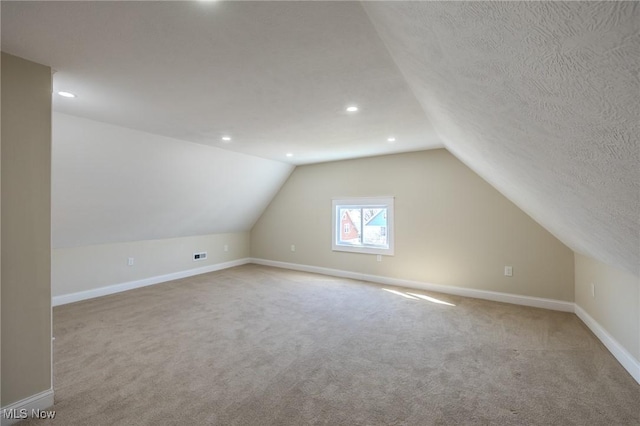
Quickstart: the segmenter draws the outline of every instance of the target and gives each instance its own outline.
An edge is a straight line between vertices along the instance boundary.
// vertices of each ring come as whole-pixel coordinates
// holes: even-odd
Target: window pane
[[[332,250],[369,254],[394,255],[394,197],[362,197],[354,198],[332,199],[332,206],[333,210],[332,217],[333,228],[332,235]]]
[[[362,242],[360,240],[361,234],[360,230],[361,224],[361,209],[347,208],[339,208],[340,225],[341,231],[339,237],[339,244],[345,244],[358,245]]]
[[[363,209],[364,226],[363,237],[363,244],[381,247],[388,247],[387,235],[386,231],[387,225],[387,208],[374,208],[372,209]]]

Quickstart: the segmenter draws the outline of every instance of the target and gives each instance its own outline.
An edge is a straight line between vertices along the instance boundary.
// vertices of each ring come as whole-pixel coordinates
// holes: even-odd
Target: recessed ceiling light
[[[357,112],[359,108],[357,106],[353,105],[349,106],[346,109],[347,112]]]
[[[396,141],[396,138],[394,137],[390,137],[386,140],[390,143],[392,143]]]
[[[294,155],[291,153],[287,153],[286,155],[287,157],[291,157]]]
[[[76,96],[75,94],[68,92],[64,91],[60,91],[59,90],[58,95],[69,98],[75,98]]]
[[[231,141],[231,137],[229,136],[222,136],[222,141],[227,142]]]

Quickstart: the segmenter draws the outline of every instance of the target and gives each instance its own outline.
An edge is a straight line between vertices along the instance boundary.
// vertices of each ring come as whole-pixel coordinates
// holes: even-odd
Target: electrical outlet
[[[382,255],[378,254],[377,257],[377,261],[380,262],[382,261]]]
[[[229,251],[229,247],[228,245],[224,245],[224,252],[228,252]]]
[[[134,264],[134,259],[133,257],[129,257],[127,261],[127,265],[129,266],[133,266]]]
[[[513,274],[513,267],[511,266],[505,266],[504,269],[504,275],[507,276],[511,277]]]
[[[296,246],[292,244],[291,247],[291,252],[295,252],[296,250]]]

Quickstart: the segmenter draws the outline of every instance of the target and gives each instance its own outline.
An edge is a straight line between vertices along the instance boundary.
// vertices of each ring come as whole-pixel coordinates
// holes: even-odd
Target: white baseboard
[[[639,384],[640,382],[640,363],[596,321],[575,303],[557,300],[467,288],[450,286],[367,274],[335,269],[256,258],[244,258],[236,260],[178,272],[99,288],[75,293],[53,297],[52,305],[57,306],[174,280],[251,263],[268,266],[372,282],[386,285],[418,289],[474,298],[567,312],[574,312],[597,337]],[[28,408],[46,408],[53,405],[53,389],[10,405],[7,409],[30,404],[38,404]],[[3,416],[2,426],[6,424]]]
[[[257,258],[251,258],[251,263],[282,268],[359,280],[373,282],[381,284],[418,289],[475,298],[560,311],[569,312],[574,312],[574,303],[552,299],[534,297],[460,287],[442,285],[422,282],[360,273],[314,266],[290,263]]]
[[[353,279],[388,285],[426,290],[455,295],[547,309],[575,313],[579,317],[637,382],[640,383],[640,362],[636,359],[596,321],[579,306],[572,302],[526,296],[460,287],[446,286],[435,284],[360,273],[335,269],[256,258],[251,258],[251,263],[262,265]]]
[[[63,295],[52,297],[52,306],[57,306],[117,293],[133,289],[170,281],[206,273],[238,266],[250,263],[249,257],[235,260],[206,266],[168,274],[146,278],[128,282],[111,285],[89,290]]]
[[[49,389],[9,405],[1,409],[0,417],[2,426],[14,424],[24,419],[24,415],[31,417],[32,410],[44,410],[54,405],[54,393],[53,389]],[[15,415],[9,415],[10,412]]]
[[[582,308],[579,305],[575,304],[575,313],[596,336],[636,381],[640,384],[640,361],[638,360],[632,355],[606,330]]]

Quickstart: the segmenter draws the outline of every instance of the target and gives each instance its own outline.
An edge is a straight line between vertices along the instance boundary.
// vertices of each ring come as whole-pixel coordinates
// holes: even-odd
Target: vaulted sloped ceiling
[[[434,127],[449,150],[574,250],[639,275],[640,261],[640,85],[640,4],[635,2],[495,2],[366,2],[363,6]]]
[[[2,50],[55,68],[53,89],[74,92],[78,97],[72,100],[55,96],[52,105],[56,111],[179,139],[298,165],[302,164],[441,147],[441,143],[361,6],[359,2],[254,2],[154,1],[2,2]],[[344,109],[353,103],[360,107],[359,114],[349,114]],[[233,138],[229,144],[220,139],[224,134]],[[396,143],[388,143],[388,137],[396,137]]]
[[[70,115],[54,112],[52,124],[52,248],[78,247],[102,244],[248,231],[256,221],[292,171],[294,166],[283,163],[222,149],[165,137]]]
[[[55,68],[54,89],[77,91],[77,99],[54,97],[55,111],[223,149],[208,152],[214,165],[229,150],[296,165],[444,146],[572,249],[640,276],[640,105],[640,3],[631,2],[388,2],[2,2],[2,50]],[[199,197],[191,197],[188,212],[164,212],[163,220],[138,238],[158,237],[156,229],[166,229],[170,235],[184,235],[174,220],[200,211]],[[247,207],[245,225],[232,226],[233,220],[211,213],[207,233],[247,228],[268,199]],[[249,158],[233,157],[239,163],[260,163],[273,191],[290,168]],[[57,221],[65,245],[79,243],[71,231],[73,222]],[[204,199],[216,199],[218,180],[227,181],[213,172],[205,181],[213,188]],[[143,229],[130,220],[109,235]],[[343,109],[353,101],[362,108],[355,116]],[[158,139],[147,151],[175,144]],[[166,209],[160,190],[157,199],[147,201]],[[228,145],[220,140],[225,133],[234,137]],[[137,219],[143,220],[158,209],[149,209]],[[247,194],[262,189],[247,184]],[[195,225],[191,232],[205,232]],[[62,206],[72,211],[73,202]],[[86,147],[81,137],[76,144]]]

